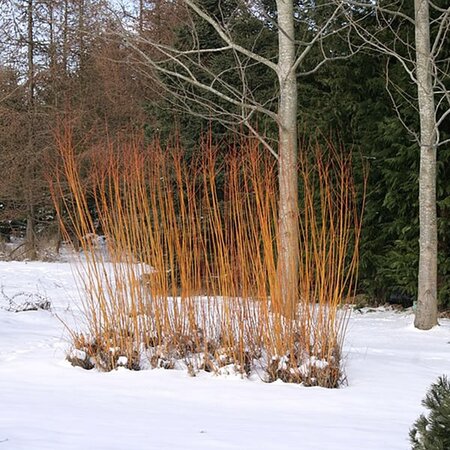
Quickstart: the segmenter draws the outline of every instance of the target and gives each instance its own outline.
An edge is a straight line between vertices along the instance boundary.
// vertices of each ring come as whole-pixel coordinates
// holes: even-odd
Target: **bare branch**
[[[323,39],[326,31],[332,22],[334,21],[342,7],[340,3],[335,9],[332,14],[325,23],[315,34],[313,38],[305,47],[301,53],[297,58],[292,69],[294,71],[296,71],[298,67],[305,59],[314,46],[319,40]],[[329,34],[335,34],[335,32]]]
[[[437,143],[437,147],[439,147],[447,144],[450,143],[450,138],[448,139],[447,139],[443,141]]]
[[[402,125],[420,146],[420,140],[419,135],[408,126],[405,121],[400,110],[400,106],[397,102],[390,88],[391,85],[395,87],[397,92],[399,92],[402,97],[408,101],[409,105],[414,107],[414,109],[417,109],[405,96],[403,92],[400,92],[400,89],[391,82],[389,75],[389,58],[386,63],[385,74],[386,72],[385,81],[385,87],[397,116],[398,119]]]
[[[341,0],[343,4],[371,11],[372,12],[379,12],[387,15],[391,17],[398,17],[407,20],[410,24],[414,25],[415,23],[414,19],[398,10],[399,9],[391,9],[384,7],[380,6],[378,1],[366,0],[368,1],[345,0]],[[396,4],[394,1],[394,5]]]
[[[355,31],[360,38],[364,42],[376,51],[380,53],[396,59],[403,67],[405,71],[413,82],[416,83],[415,73],[414,72],[415,63],[413,58],[407,58],[395,50],[395,47],[389,47],[385,42],[378,38],[376,34],[368,32],[364,25],[354,21],[349,15],[349,20],[351,21]],[[395,39],[400,40],[403,44],[410,45],[402,41],[398,33],[391,28]]]
[[[435,59],[436,58],[443,46],[450,26],[450,7],[439,17],[439,27],[431,49],[431,53]]]
[[[216,21],[201,9],[197,5],[194,1],[190,0],[184,0],[184,3],[190,7],[196,14],[212,26],[217,33],[224,42],[230,47],[248,57],[256,61],[265,65],[271,69],[276,72],[277,68],[276,64],[266,58],[251,51],[239,45],[235,42],[233,40]]]
[[[211,85],[208,85],[198,79],[189,67],[174,55],[171,54],[156,43],[150,43],[156,48],[164,54],[167,58],[178,66],[178,68],[184,70],[186,75],[178,71],[169,69],[162,64],[151,57],[138,46],[134,44],[132,40],[128,39],[126,44],[138,54],[144,63],[158,72],[188,83],[225,101],[233,105],[240,107],[244,107],[251,110],[260,112],[276,120],[276,114],[257,103],[246,103],[243,98],[234,98],[215,88]],[[234,92],[237,96],[242,94],[227,84],[227,89]],[[216,81],[221,78],[219,76]],[[225,83],[221,79],[222,84]]]

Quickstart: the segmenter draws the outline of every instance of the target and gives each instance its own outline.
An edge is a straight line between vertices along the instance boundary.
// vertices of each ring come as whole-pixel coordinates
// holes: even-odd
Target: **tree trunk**
[[[30,161],[32,160],[35,152],[35,128],[34,124],[35,116],[35,102],[34,96],[35,92],[34,48],[34,4],[33,0],[28,0],[27,5],[27,57],[28,63],[27,72],[27,97],[28,119],[28,149]],[[26,258],[33,260],[37,259],[37,255],[35,238],[34,215],[33,199],[34,195],[31,189],[27,189],[26,197],[27,205],[27,223],[25,240]],[[27,179],[27,183],[31,183],[33,167],[28,166],[25,176]]]
[[[437,324],[437,224],[436,201],[436,148],[437,140],[435,110],[432,77],[432,57],[430,49],[430,29],[428,0],[415,0],[415,12],[416,68],[420,122],[420,166],[419,189],[419,212],[420,234],[419,243],[420,247],[419,255],[418,295],[415,322],[415,327],[424,330],[430,329]]]
[[[68,0],[64,0],[63,21],[63,33],[62,56],[62,68],[64,76],[65,77],[67,73],[68,69],[68,57],[69,49],[68,51],[69,44],[68,40],[69,30],[68,32],[69,26],[68,24],[69,20],[69,9]]]
[[[298,282],[299,278],[298,269],[299,246],[298,207],[297,154],[297,83],[294,67],[295,59],[295,46],[293,2],[289,0],[277,0],[278,21],[279,31],[278,35],[279,45],[278,76],[280,88],[280,93],[278,111],[279,145],[279,254],[278,269],[281,299],[281,312],[288,317],[294,317],[298,298]]]
[[[139,0],[139,32],[142,33],[143,31],[144,25],[143,27],[144,19],[144,0]]]
[[[29,205],[28,208],[27,221],[25,241],[25,247],[26,251],[25,255],[27,259],[32,260],[37,260],[38,258],[36,240],[35,228],[35,224],[34,209],[32,205]]]
[[[85,44],[86,38],[85,33],[86,35],[85,24],[85,0],[78,0],[78,34],[79,70],[82,73],[85,67],[86,54]]]

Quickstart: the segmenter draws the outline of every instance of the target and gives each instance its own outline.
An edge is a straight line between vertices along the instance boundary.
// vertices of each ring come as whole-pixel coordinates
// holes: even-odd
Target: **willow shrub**
[[[300,190],[300,279],[298,287],[298,306],[295,318],[284,314],[277,273],[277,163],[252,139],[242,139],[227,150],[225,158],[217,158],[218,150],[209,137],[205,138],[197,157],[187,161],[179,147],[162,148],[157,141],[145,146],[139,138],[108,144],[89,151],[82,162],[74,148],[69,128],[65,127],[57,137],[61,163],[53,191],[67,239],[74,234],[82,249],[77,267],[82,284],[87,327],[82,332],[72,332],[74,349],[69,356],[73,364],[110,371],[120,365],[133,369],[148,367],[184,368],[193,374],[200,370],[222,373],[258,374],[266,381],[276,380],[337,388],[343,379],[341,351],[347,320],[347,309],[341,307],[355,290],[360,225],[349,157],[330,146],[323,151],[317,146],[308,149],[309,158],[302,157],[299,164]],[[105,236],[107,251],[101,252],[90,237],[100,228]],[[82,175],[86,157],[90,173]],[[92,219],[92,201],[95,205],[97,221]]]

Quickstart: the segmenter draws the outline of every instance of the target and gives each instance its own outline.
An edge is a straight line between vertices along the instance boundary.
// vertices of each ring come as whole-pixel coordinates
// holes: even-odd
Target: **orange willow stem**
[[[90,152],[91,190],[85,189],[81,166],[72,143],[70,127],[58,133],[61,166],[52,189],[64,209],[59,211],[67,239],[73,229],[85,256],[81,273],[86,293],[86,316],[89,330],[81,334],[74,333],[74,346],[81,347],[93,356],[97,366],[106,370],[114,369],[119,354],[126,355],[129,367],[138,368],[145,354],[154,367],[173,367],[181,361],[191,370],[220,370],[231,363],[241,373],[249,373],[257,359],[265,370],[265,378],[335,387],[341,378],[340,353],[347,315],[339,309],[355,290],[361,222],[358,214],[350,160],[330,145],[325,156],[318,145],[310,154],[303,152],[298,166],[301,184],[300,207],[300,280],[298,288],[298,314],[292,321],[275,312],[282,301],[277,270],[277,171],[273,160],[251,139],[242,139],[221,158],[221,150],[213,145],[211,136],[202,141],[200,156],[187,161],[180,147],[164,148],[156,141],[146,146],[139,137],[126,142],[107,143],[103,148]],[[108,260],[85,236],[96,231],[89,207],[89,195],[95,204],[100,225],[108,244]]]

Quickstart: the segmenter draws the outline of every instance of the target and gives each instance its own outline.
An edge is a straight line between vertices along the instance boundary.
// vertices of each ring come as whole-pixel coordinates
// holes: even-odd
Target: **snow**
[[[349,385],[337,390],[310,388],[279,382],[268,384],[258,379],[245,380],[226,371],[220,376],[203,373],[191,378],[186,371],[162,370],[129,371],[122,368],[107,374],[73,367],[64,359],[70,348],[70,335],[66,325],[83,327],[79,296],[71,265],[67,263],[0,262],[0,285],[4,294],[0,301],[0,450],[133,449],[178,450],[273,450],[409,449],[408,430],[423,409],[420,402],[429,386],[439,375],[450,374],[450,320],[441,320],[441,326],[427,332],[414,330],[412,314],[381,310],[361,314],[355,311],[350,319],[345,346],[345,369]],[[8,309],[8,298],[47,298],[51,303],[51,311],[42,310],[14,312]]]

